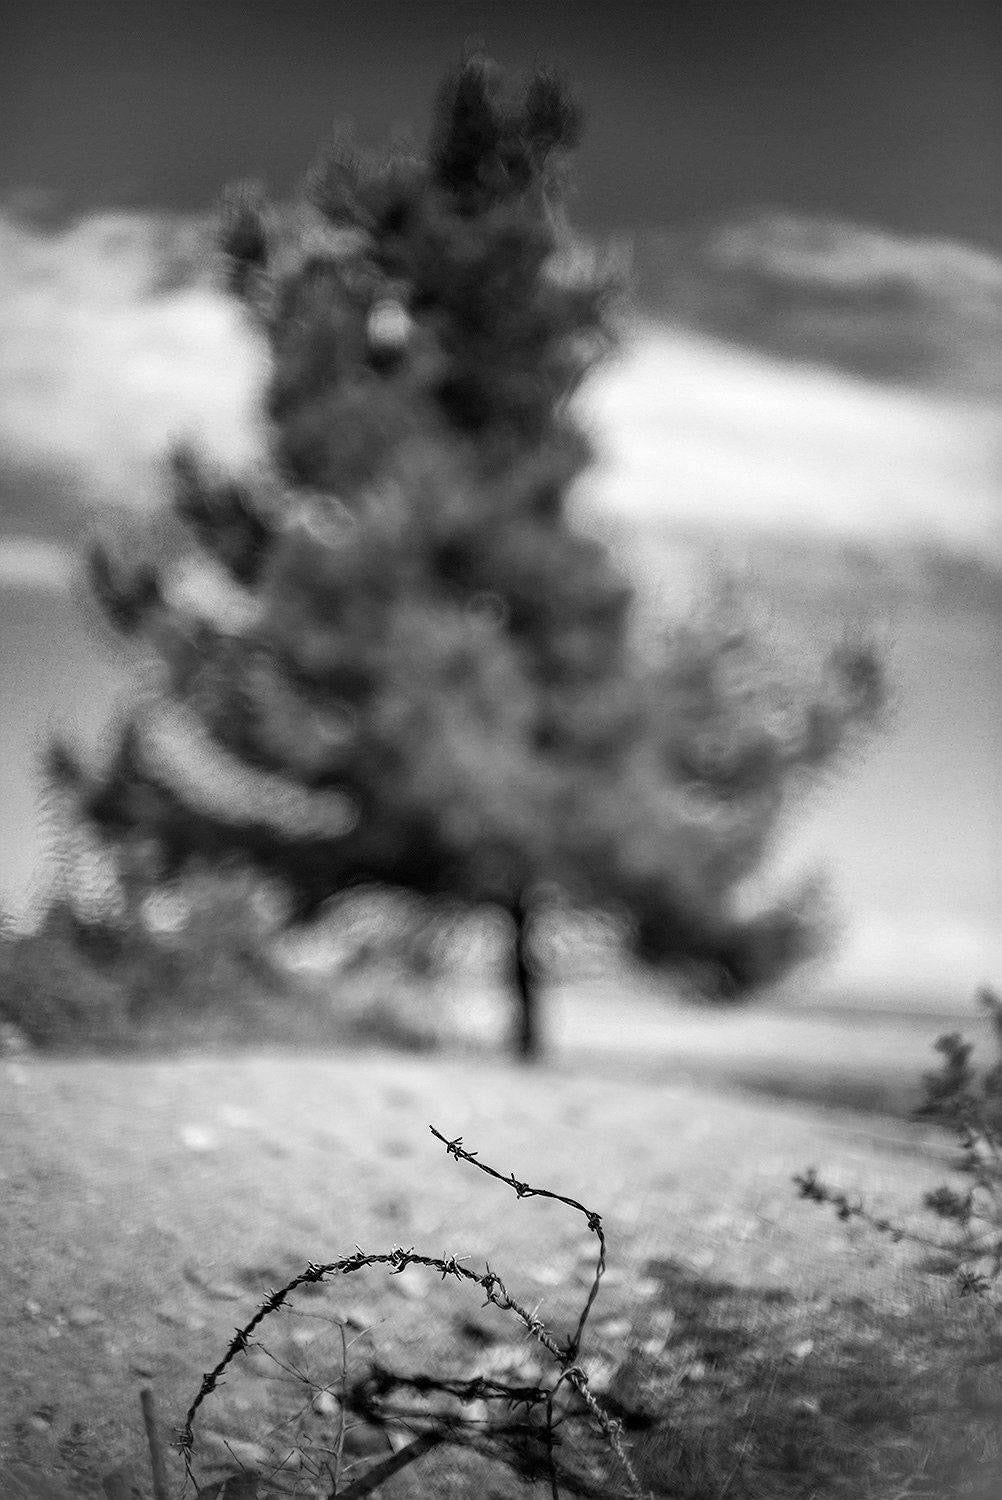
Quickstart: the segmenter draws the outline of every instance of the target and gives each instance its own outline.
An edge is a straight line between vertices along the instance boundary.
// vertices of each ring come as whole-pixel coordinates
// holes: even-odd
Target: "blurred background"
[[[974,987],[1002,977],[1002,102],[1002,11],[990,0],[843,0],[838,6],[778,0],[649,3],[316,3],[312,0],[80,5],[43,0],[9,14],[0,75],[0,500],[0,902],[25,915],[46,877],[34,758],[54,726],[96,737],[128,678],[116,651],[94,631],[77,589],[75,545],[94,506],[152,507],[164,497],[164,449],[192,436],[225,463],[246,464],[259,449],[263,350],[212,280],[204,251],[206,222],[225,183],[252,175],[285,198],[333,126],[350,119],[366,144],[421,131],[437,80],[471,38],[515,70],[556,59],[574,80],[587,117],[572,209],[581,232],[622,252],[636,288],[625,346],[582,398],[600,457],[576,496],[580,523],[612,541],[639,586],[644,623],[682,611],[722,559],[740,568],[780,616],[810,635],[853,621],[877,631],[888,647],[895,702],[890,731],[790,825],[772,874],[827,864],[846,920],[840,951],[798,984],[803,1003],[966,1012]]]

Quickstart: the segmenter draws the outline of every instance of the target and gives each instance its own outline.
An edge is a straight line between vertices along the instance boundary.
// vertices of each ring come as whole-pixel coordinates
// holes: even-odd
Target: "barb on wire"
[[[285,1306],[295,1291],[371,1267],[383,1266],[394,1276],[413,1265],[436,1270],[441,1276],[480,1287],[488,1304],[514,1316],[557,1365],[557,1378],[551,1385],[512,1385],[479,1377],[463,1380],[426,1376],[400,1376],[379,1367],[345,1393],[350,1408],[371,1421],[392,1421],[410,1430],[415,1439],[394,1469],[420,1456],[438,1443],[470,1443],[475,1423],[452,1419],[442,1413],[397,1410],[389,1413],[380,1398],[406,1388],[418,1395],[438,1393],[461,1401],[506,1401],[514,1410],[524,1405],[527,1420],[538,1407],[544,1408],[545,1425],[541,1430],[526,1420],[494,1428],[484,1438],[524,1444],[527,1458],[530,1440],[542,1440],[552,1496],[558,1496],[556,1398],[562,1385],[573,1390],[591,1423],[616,1460],[634,1498],[643,1493],[623,1441],[621,1425],[599,1403],[577,1358],[588,1317],[597,1297],[606,1262],[606,1241],[600,1215],[573,1198],[523,1182],[513,1171],[505,1176],[463,1146],[461,1137],[449,1139],[431,1125],[432,1134],[446,1146],[448,1153],[511,1188],[519,1198],[545,1197],[581,1213],[599,1242],[595,1273],[573,1335],[562,1344],[546,1324],[512,1294],[500,1276],[486,1262],[483,1271],[472,1270],[453,1254],[434,1256],[417,1252],[414,1247],[393,1246],[385,1252],[368,1253],[356,1244],[354,1253],[326,1263],[313,1262],[282,1286],[270,1292],[251,1319],[236,1330],[221,1358],[203,1377],[179,1433],[178,1444],[191,1479],[195,1421],[204,1402],[217,1389],[231,1363],[246,1351],[262,1322]],[[365,1479],[344,1493],[368,1493]],[[518,1465],[516,1447],[506,1461]]]
[[[576,1328],[566,1346],[563,1358],[568,1367],[576,1360],[587,1321],[599,1292],[600,1283],[606,1268],[606,1241],[601,1216],[574,1198],[543,1188],[534,1187],[519,1179],[513,1171],[506,1176],[480,1160],[477,1152],[464,1148],[462,1135],[451,1139],[430,1125],[431,1134],[445,1145],[447,1152],[458,1161],[465,1161],[487,1175],[513,1189],[519,1199],[534,1197],[545,1198],[562,1204],[580,1213],[586,1220],[589,1230],[597,1236],[599,1246],[594,1277]]]

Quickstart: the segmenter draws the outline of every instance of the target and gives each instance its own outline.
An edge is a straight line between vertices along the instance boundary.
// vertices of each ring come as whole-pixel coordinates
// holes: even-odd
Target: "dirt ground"
[[[165,1428],[176,1430],[201,1378],[264,1295],[309,1262],[400,1244],[489,1264],[546,1320],[566,1334],[591,1276],[595,1243],[583,1220],[558,1204],[519,1202],[500,1185],[448,1158],[427,1127],[458,1136],[499,1169],[578,1198],[603,1214],[609,1240],[609,1268],[586,1349],[600,1364],[650,1323],[664,1265],[740,1287],[793,1292],[807,1310],[835,1281],[846,1299],[858,1293],[892,1308],[914,1296],[902,1252],[857,1234],[796,1198],[790,1176],[813,1163],[831,1180],[906,1213],[943,1173],[904,1130],[874,1117],[826,1115],[790,1104],[760,1104],[709,1087],[607,1076],[587,1064],[521,1068],[471,1053],[416,1058],[364,1052],[334,1057],[275,1052],[197,1058],[98,1060],[10,1059],[0,1062],[1,1336],[6,1353],[0,1409],[0,1459],[11,1475],[45,1471],[81,1493],[100,1493],[100,1477],[121,1461],[146,1462],[138,1390],[152,1387]],[[346,1316],[382,1351],[421,1367],[520,1337],[493,1308],[483,1313],[478,1296],[411,1268],[401,1277],[366,1271],[327,1292],[327,1313]],[[260,1436],[261,1413],[238,1380],[203,1409],[204,1430],[235,1442]],[[336,1362],[330,1339],[307,1351],[312,1360]]]

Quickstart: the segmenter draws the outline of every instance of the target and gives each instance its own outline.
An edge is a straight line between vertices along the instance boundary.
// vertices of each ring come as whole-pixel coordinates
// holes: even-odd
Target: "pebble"
[[[538,1267],[531,1272],[532,1279],[539,1285],[550,1286],[560,1285],[568,1279],[568,1273],[553,1265],[543,1265]]]
[[[183,1145],[190,1151],[201,1153],[215,1150],[219,1143],[213,1132],[197,1125],[185,1125],[177,1132]]]
[[[633,1293],[642,1300],[649,1300],[660,1296],[663,1290],[663,1283],[655,1278],[643,1277],[633,1283]]]
[[[391,1283],[397,1293],[409,1300],[420,1300],[426,1297],[428,1290],[427,1278],[431,1275],[428,1270],[424,1270],[424,1279],[422,1279],[421,1271],[417,1268],[409,1268],[403,1272],[392,1276]]]
[[[253,1128],[256,1122],[255,1118],[251,1111],[238,1106],[223,1104],[218,1109],[218,1119],[224,1124],[234,1129],[248,1129]]]
[[[358,1332],[366,1332],[376,1326],[381,1320],[380,1316],[375,1307],[370,1304],[359,1304],[344,1314],[343,1319],[345,1326]]]
[[[245,1290],[235,1283],[221,1279],[215,1280],[194,1265],[188,1264],[183,1267],[183,1273],[186,1279],[206,1295],[216,1300],[237,1301],[245,1296]]]
[[[300,1326],[292,1330],[290,1337],[292,1344],[297,1347],[304,1347],[312,1343],[320,1334],[322,1330],[316,1327]]]
[[[597,1331],[603,1338],[615,1341],[623,1339],[631,1332],[632,1326],[631,1320],[627,1318],[611,1318],[597,1324]]]
[[[70,1310],[67,1316],[67,1320],[71,1327],[80,1329],[90,1327],[102,1321],[102,1315],[95,1308],[84,1306],[79,1306]]]

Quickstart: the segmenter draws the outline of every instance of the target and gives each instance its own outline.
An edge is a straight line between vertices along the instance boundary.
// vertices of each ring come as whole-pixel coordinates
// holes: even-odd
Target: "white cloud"
[[[162,455],[177,438],[193,438],[226,465],[242,466],[261,450],[256,408],[264,372],[262,348],[234,305],[203,278],[174,288],[163,282],[183,227],[151,215],[118,213],[88,217],[54,233],[0,218],[0,441],[13,465],[72,473],[88,500],[146,503],[158,493]]]
[[[77,561],[69,549],[56,544],[29,537],[1,537],[0,542],[0,587],[21,587],[61,591],[69,587],[75,574]]]
[[[626,518],[743,529],[785,527],[879,543],[930,543],[1002,563],[1002,418],[992,409],[902,388],[881,387],[831,370],[798,366],[682,332],[646,328],[586,391],[583,405],[599,442],[600,464],[581,484],[580,499],[585,511],[612,510]]]
[[[935,542],[1002,563],[1002,418],[989,408],[786,363],[689,334],[646,326],[585,391],[581,407],[598,434],[601,462],[580,486],[581,508],[634,519],[661,519],[716,528],[800,528],[866,541]],[[266,375],[266,352],[237,307],[202,276],[165,287],[164,271],[191,256],[190,227],[163,216],[109,212],[49,233],[0,217],[0,440],[12,464],[73,473],[84,498],[144,504],[161,492],[163,455],[178,437],[195,438],[226,466],[240,468],[260,457],[265,434],[257,406]]]

